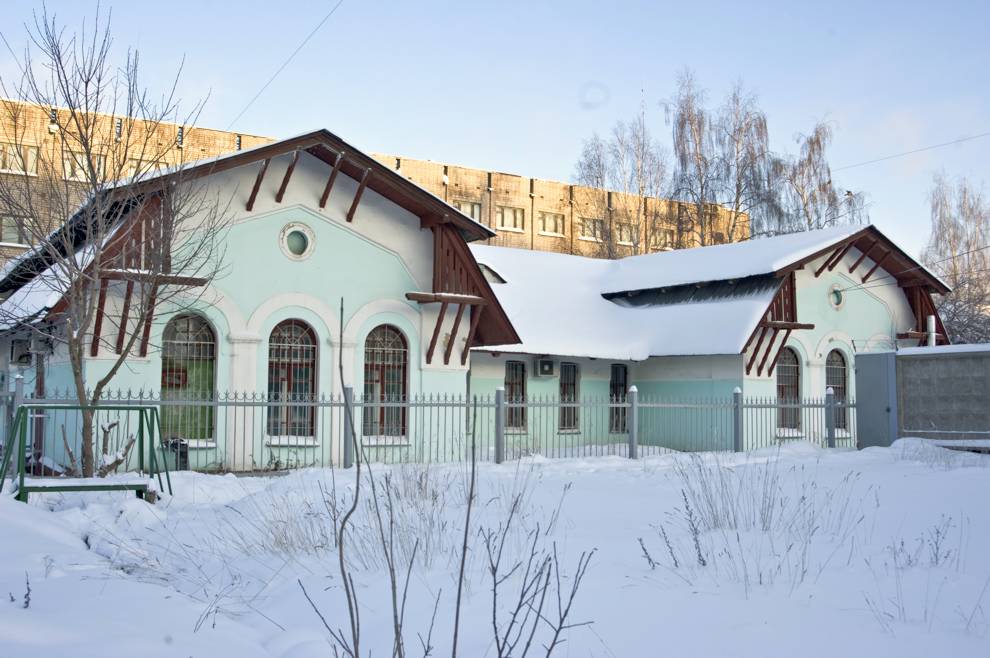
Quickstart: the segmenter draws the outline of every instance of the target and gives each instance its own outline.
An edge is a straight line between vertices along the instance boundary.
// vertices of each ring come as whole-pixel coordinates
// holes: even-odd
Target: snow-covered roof
[[[493,283],[492,287],[522,340],[522,344],[485,347],[485,351],[576,356],[621,360],[643,360],[651,356],[714,354],[738,354],[752,330],[771,302],[776,288],[765,288],[727,299],[638,307],[623,306],[604,298],[602,294],[615,289],[613,278],[620,262],[508,248],[470,245],[476,259],[506,280],[504,284]],[[659,255],[653,261],[658,268],[662,259]]]
[[[608,260],[499,247],[470,245],[476,259],[506,281],[491,285],[523,341],[520,345],[488,346],[484,350],[514,353],[549,354],[623,360],[642,360],[652,356],[738,354],[767,309],[777,289],[773,275],[864,230],[864,226],[844,226],[724,245],[696,248]],[[685,285],[723,281],[754,282],[748,285],[716,287],[717,294],[650,293],[650,301],[631,306],[618,293],[676,288]]]
[[[849,225],[741,242],[627,257],[614,262],[616,266],[609,278],[608,289],[602,292],[619,292],[666,287],[708,281],[738,279],[751,276],[774,273],[797,261],[817,253],[830,246],[863,230],[863,226]]]

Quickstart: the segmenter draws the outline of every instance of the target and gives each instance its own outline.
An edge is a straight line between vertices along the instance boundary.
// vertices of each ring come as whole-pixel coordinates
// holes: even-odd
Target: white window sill
[[[30,248],[30,245],[21,243],[13,242],[0,242],[0,247],[11,248],[21,248],[26,249]]]
[[[408,447],[411,445],[406,436],[362,436],[362,447]]]
[[[566,237],[565,234],[554,232],[540,231],[537,233],[541,236],[549,237],[564,238]]]
[[[635,246],[633,242],[621,241],[617,241],[617,245],[622,246],[631,247]]]
[[[527,435],[528,433],[526,428],[522,427],[517,427],[513,428],[509,427],[505,427],[505,433],[508,435]]]
[[[184,440],[189,450],[210,449],[215,449],[217,445],[216,441],[212,439],[187,439],[189,440]]]
[[[591,237],[585,236],[580,236],[579,235],[578,240],[587,242],[600,243],[602,242],[602,240],[598,238]]]
[[[557,431],[559,435],[577,435],[581,433],[580,429],[561,429]]]
[[[313,437],[282,436],[268,437],[265,445],[273,447],[315,447],[319,446],[319,441]]]
[[[499,231],[515,233],[523,234],[525,231],[522,229],[511,227],[504,227],[500,226],[496,228]]]
[[[806,437],[803,431],[799,428],[792,429],[790,428],[776,428],[776,438],[797,439]]]
[[[39,175],[36,173],[30,173],[18,170],[4,169],[0,169],[0,174],[12,174],[20,176],[36,177]]]

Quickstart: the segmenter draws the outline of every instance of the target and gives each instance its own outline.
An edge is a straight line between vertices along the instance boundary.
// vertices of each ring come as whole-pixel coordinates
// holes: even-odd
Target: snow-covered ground
[[[508,628],[531,549],[537,554],[530,573],[549,565],[537,581],[548,588],[539,618],[525,605],[516,620],[537,621],[529,655],[544,655],[558,615],[558,590],[566,603],[581,554],[593,552],[554,656],[988,656],[990,647],[990,456],[950,452],[918,440],[903,440],[887,450],[823,451],[804,443],[747,455],[655,456],[633,462],[618,457],[575,460],[536,460],[478,467],[476,506],[472,510],[458,646],[460,656],[497,656],[486,536],[493,547],[505,536],[496,622],[503,636]],[[345,509],[353,491],[354,473],[308,470],[281,476],[244,478],[183,473],[172,476],[176,494],[149,505],[126,493],[35,494],[27,507],[3,495],[0,509],[0,656],[215,656],[303,658],[334,655],[332,641],[301,585],[332,628],[351,638],[334,536],[334,509]],[[469,470],[462,466],[373,468],[384,520],[390,492],[396,521],[392,542],[401,594],[408,558],[415,553],[405,606],[405,656],[422,656],[427,637],[434,656],[450,654]],[[395,639],[389,577],[367,480],[344,545],[360,611],[361,655],[391,656]],[[512,656],[523,656],[530,626],[524,625]]]

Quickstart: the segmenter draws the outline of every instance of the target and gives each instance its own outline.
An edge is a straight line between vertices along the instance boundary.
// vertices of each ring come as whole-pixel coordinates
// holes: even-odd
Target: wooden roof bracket
[[[337,154],[337,155],[325,186],[319,201],[319,208],[324,209],[326,205],[335,181],[344,160],[345,155],[344,151]]]
[[[891,252],[891,249],[884,249],[881,253],[880,257],[874,261],[873,265],[862,278],[862,283],[866,283],[872,275],[883,263],[889,256]]]
[[[857,259],[849,269],[849,273],[852,274],[869,254],[879,241],[877,238],[874,238],[866,249],[862,251],[860,255]]]
[[[151,327],[154,315],[158,288],[157,284],[153,284],[151,288],[147,312],[145,319],[140,347],[139,355],[143,357],[147,356],[149,344]]]
[[[91,347],[89,356],[94,357],[98,356],[99,347],[101,339],[102,328],[105,312],[107,289],[109,281],[105,278],[101,278],[98,300]]]
[[[352,222],[357,208],[366,187],[371,174],[371,168],[368,168],[363,175],[360,182],[346,217],[346,222]]]
[[[258,173],[248,200],[246,206],[246,211],[252,211],[261,185],[271,161],[271,158],[266,158],[263,162],[262,166]]]
[[[448,302],[444,301],[441,306],[437,320],[426,355],[426,363],[431,365],[433,356],[448,306]]]
[[[780,331],[780,328],[774,328],[769,342],[767,346],[767,349],[757,369],[757,375],[762,377],[762,371],[773,348],[774,343]]]
[[[848,241],[843,249],[840,253],[827,268],[829,272],[834,270],[834,269],[842,260],[851,249],[854,246],[855,240]]]
[[[471,318],[465,347],[461,356],[461,366],[465,365],[468,357],[472,342],[473,342],[484,306],[473,306],[471,310]]]
[[[131,299],[133,292],[134,282],[131,280],[127,282],[121,317],[116,341],[115,350],[116,354],[121,354],[127,330],[127,325],[130,308]]]
[[[746,374],[749,375],[751,371],[761,347],[766,334],[769,328],[765,324],[761,324],[758,328],[760,329],[760,334],[753,352],[746,366]]]
[[[296,149],[293,153],[292,159],[288,167],[278,190],[275,199],[276,203],[282,203],[287,186],[296,166],[300,156],[300,150]]]
[[[767,372],[768,377],[772,375],[776,364],[790,336],[792,331],[791,329],[787,329],[774,357],[770,363]]]
[[[458,308],[452,328],[444,353],[444,364],[448,365],[461,320],[465,309],[469,305],[465,304],[458,304]]]

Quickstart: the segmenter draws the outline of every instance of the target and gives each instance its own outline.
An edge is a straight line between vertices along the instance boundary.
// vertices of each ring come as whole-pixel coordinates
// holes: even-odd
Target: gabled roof
[[[165,169],[136,181],[121,181],[99,192],[109,207],[115,197],[136,206],[134,201],[143,195],[157,193],[171,182],[192,180],[300,150],[333,165],[342,154],[344,158],[339,171],[359,181],[370,170],[367,186],[427,222],[450,222],[467,241],[491,238],[495,232],[449,205],[441,199],[327,130],[320,129],[271,143],[216,157],[183,164],[177,167]],[[0,294],[14,290],[38,273],[45,271],[50,266],[49,249],[36,247],[7,262],[0,272]],[[85,216],[94,200],[94,193],[90,195],[77,211],[52,233],[52,240],[57,244],[75,244],[77,249],[86,240],[79,228],[85,226]]]
[[[885,244],[876,250],[890,249],[891,259],[885,269],[909,282],[919,281],[937,293],[949,288],[894,245],[873,226],[834,228],[737,243],[608,260],[481,245],[470,246],[478,261],[506,281],[491,285],[522,339],[522,344],[486,347],[484,351],[588,357],[619,360],[642,360],[652,356],[739,354],[770,305],[784,274],[814,260],[834,253],[852,240],[854,245]],[[695,286],[707,283],[700,292]]]

